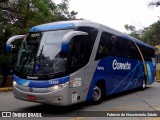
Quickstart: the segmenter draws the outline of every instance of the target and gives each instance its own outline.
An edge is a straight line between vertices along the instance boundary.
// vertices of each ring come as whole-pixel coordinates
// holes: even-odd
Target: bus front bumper
[[[68,98],[68,86],[67,84],[61,88],[57,89],[51,87],[49,88],[34,88],[26,87],[19,85],[15,83],[13,85],[13,93],[15,97],[16,98],[22,100],[33,102],[37,102],[46,104],[50,104],[54,105],[63,106],[69,105]]]

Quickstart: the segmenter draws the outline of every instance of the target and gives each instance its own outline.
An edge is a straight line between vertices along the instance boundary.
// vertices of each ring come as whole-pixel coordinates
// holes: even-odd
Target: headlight
[[[49,87],[47,88],[51,91],[56,91],[61,89],[65,87],[70,83],[68,82],[65,83],[56,85]]]

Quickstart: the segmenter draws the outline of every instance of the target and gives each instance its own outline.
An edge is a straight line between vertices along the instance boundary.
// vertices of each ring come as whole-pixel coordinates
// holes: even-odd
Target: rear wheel
[[[102,102],[104,98],[105,94],[103,85],[99,85],[101,84],[97,85],[94,87],[92,96],[92,100],[94,104],[98,104]]]

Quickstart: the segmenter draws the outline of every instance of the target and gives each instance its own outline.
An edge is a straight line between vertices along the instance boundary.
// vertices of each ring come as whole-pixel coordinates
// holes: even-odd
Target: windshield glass
[[[74,31],[71,29],[67,30],[49,31],[45,32],[29,33],[28,34],[26,38],[23,42],[21,46],[21,48],[19,52],[18,57],[17,63],[15,67],[16,72],[17,72],[24,75],[24,74],[29,75],[35,75],[42,76],[47,75],[55,76],[58,72],[58,74],[61,73],[61,74],[66,72],[67,56],[67,52],[61,52],[61,45],[63,38],[64,35],[70,31]]]

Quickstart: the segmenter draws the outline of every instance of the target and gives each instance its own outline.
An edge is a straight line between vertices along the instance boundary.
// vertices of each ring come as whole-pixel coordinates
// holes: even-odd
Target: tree
[[[2,0],[4,1],[0,1],[1,2],[0,7],[1,12],[0,13],[0,24],[2,27],[2,24],[6,26],[7,25],[12,25],[13,28],[14,26],[14,33],[25,33],[30,27],[35,25],[44,23],[53,21],[52,22],[60,20],[67,20],[73,18],[78,13],[73,11],[70,14],[68,11],[68,1],[66,0],[62,0],[62,2],[58,4],[56,4],[51,0]]]
[[[135,27],[135,26],[130,25],[126,24],[125,27],[126,30],[130,32],[128,34],[140,40],[142,40],[142,41],[147,43],[153,46],[158,45],[156,44],[160,44],[160,33],[159,35],[160,27],[160,21],[158,21],[154,23],[148,27],[141,29],[143,30],[139,30],[137,31]]]
[[[56,5],[55,3],[50,0],[12,0],[13,1],[7,0],[9,1],[2,2],[1,6],[0,4],[1,11],[0,18],[1,24],[12,24],[14,27],[14,32],[25,33],[30,27],[35,25],[58,20],[60,14],[64,14],[64,12],[68,10],[68,5],[66,1],[64,0],[60,4]]]
[[[160,5],[160,0],[155,0],[151,2],[147,5],[150,7],[159,7]]]
[[[141,39],[140,35],[140,31],[137,31],[135,26],[126,24],[125,26],[124,24],[125,29],[129,32],[128,34],[133,37],[139,39]]]
[[[126,24],[125,26],[124,24],[124,26],[126,30],[131,32],[136,31],[136,27],[131,25]]]
[[[141,29],[143,30],[136,31],[135,27],[131,25],[125,25],[125,29],[128,31],[130,31],[129,35],[130,34],[132,36],[137,38],[136,36],[138,35],[138,39],[140,37],[141,40],[153,46],[158,45],[156,44],[160,44],[160,33],[159,35],[160,27],[160,20],[158,20],[158,21],[154,23],[148,27]],[[160,0],[154,0],[147,5],[150,7],[159,7],[160,5]]]
[[[160,27],[160,21],[158,21],[149,26],[147,31],[145,32],[144,33],[142,37],[142,39],[143,41],[148,43],[149,44],[154,46],[158,44],[160,44],[160,33],[159,35]]]
[[[142,36],[142,40],[147,43],[154,46],[158,44],[160,44],[160,33],[159,35],[160,27],[160,21],[158,21],[154,23],[148,27],[144,29],[144,32]],[[150,7],[159,7],[160,5],[160,0],[154,0],[147,5]]]

